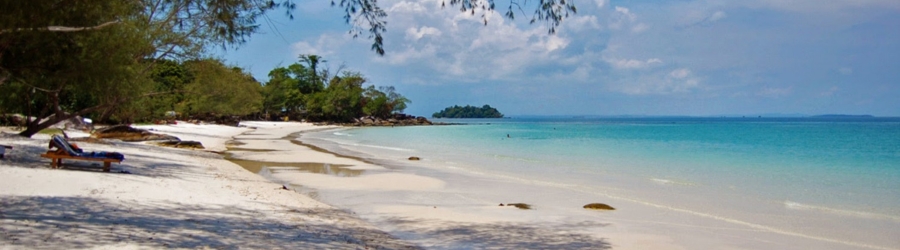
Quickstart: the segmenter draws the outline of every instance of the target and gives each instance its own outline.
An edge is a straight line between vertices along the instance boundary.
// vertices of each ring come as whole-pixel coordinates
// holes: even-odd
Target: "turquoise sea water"
[[[468,125],[346,129],[316,133],[307,136],[333,143],[332,149],[375,160],[404,159],[409,156],[422,156],[424,165],[553,186],[566,187],[592,194],[735,221],[759,223],[760,227],[782,229],[793,232],[804,228],[829,227],[832,220],[861,234],[900,234],[900,118],[562,118],[536,117],[530,118],[475,120],[437,120]],[[836,240],[893,247],[900,243],[888,235],[871,240],[867,237]],[[800,234],[831,239],[845,233],[823,230]],[[774,215],[791,217],[790,222],[765,219]]]

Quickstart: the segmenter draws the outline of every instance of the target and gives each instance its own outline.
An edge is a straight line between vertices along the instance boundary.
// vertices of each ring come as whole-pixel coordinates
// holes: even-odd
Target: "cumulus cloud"
[[[315,41],[301,41],[291,44],[291,50],[294,55],[309,54],[313,54],[323,56],[335,54],[341,47],[353,40],[347,35],[323,34],[318,37]]]
[[[604,58],[604,61],[614,68],[619,69],[640,69],[649,67],[653,65],[660,64],[662,63],[662,60],[657,58],[651,58],[643,61],[634,59],[622,59],[608,58]]]
[[[396,3],[386,10],[387,12],[400,14],[407,13],[407,14],[412,13],[423,13],[429,11],[423,4],[423,2],[403,1],[399,1],[401,2]]]
[[[756,8],[768,8],[787,11],[798,12],[829,12],[844,11],[848,9],[868,8],[900,10],[900,1],[892,0],[830,0],[825,4],[819,0],[795,0],[791,1],[777,0],[763,0],[759,1],[736,1],[736,3]]]
[[[433,27],[424,26],[420,28],[411,27],[406,30],[406,38],[409,40],[418,40],[426,36],[441,36],[441,31]]]
[[[609,24],[609,28],[613,30],[629,30],[634,33],[640,33],[647,30],[650,26],[644,23],[638,21],[638,16],[629,9],[625,7],[618,6],[614,7],[614,12],[610,16]]]
[[[669,75],[671,77],[675,79],[683,79],[689,76],[691,72],[689,71],[691,70],[684,68],[680,68],[682,69],[677,69],[670,72]]]
[[[608,0],[594,0],[597,7],[602,9],[603,8],[608,4]]]
[[[717,11],[713,13],[707,20],[711,22],[715,22],[725,18],[727,15],[725,12],[721,11]]]
[[[439,2],[428,0],[415,2],[400,1],[387,8],[390,29],[404,31],[399,33],[385,32],[385,48],[387,52],[384,57],[371,57],[372,61],[403,67],[408,71],[426,74],[435,79],[443,79],[447,82],[458,82],[465,78],[474,76],[478,79],[506,79],[524,77],[535,69],[541,69],[547,65],[557,65],[584,54],[567,52],[573,41],[566,33],[570,28],[585,32],[601,29],[596,16],[588,15],[578,15],[566,20],[555,35],[547,34],[547,25],[539,23],[532,25],[522,21],[504,19],[501,12],[463,13],[453,9],[442,9]],[[572,72],[575,66],[584,62],[572,62]],[[486,26],[483,19],[488,19]]]
[[[701,87],[699,78],[694,76],[689,69],[683,68],[672,70],[659,70],[649,73],[643,73],[635,77],[625,77],[619,80],[610,86],[611,90],[630,95],[664,95],[689,93]]]

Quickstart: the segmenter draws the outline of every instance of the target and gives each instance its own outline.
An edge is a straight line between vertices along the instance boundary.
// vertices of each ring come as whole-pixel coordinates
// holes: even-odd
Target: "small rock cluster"
[[[433,123],[426,118],[421,116],[416,117],[411,115],[401,114],[395,114],[391,117],[386,119],[372,116],[367,116],[355,119],[351,125],[356,126],[406,126],[429,125],[433,125]]]
[[[164,141],[180,141],[180,139],[173,136],[153,133],[146,130],[133,128],[128,125],[118,125],[96,130],[91,136],[92,138],[103,139],[117,139],[130,142],[159,140]]]

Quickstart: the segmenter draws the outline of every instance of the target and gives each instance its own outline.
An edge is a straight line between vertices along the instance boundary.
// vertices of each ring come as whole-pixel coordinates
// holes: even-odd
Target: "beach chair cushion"
[[[87,158],[104,158],[115,159],[119,161],[124,160],[124,155],[120,153],[114,152],[85,152],[81,149],[73,146],[63,137],[58,135],[54,135],[51,140],[49,147],[51,148],[56,147],[63,151],[70,156],[73,156]]]

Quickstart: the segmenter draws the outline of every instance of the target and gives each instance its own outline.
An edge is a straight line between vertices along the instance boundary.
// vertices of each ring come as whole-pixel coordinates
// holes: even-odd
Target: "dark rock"
[[[366,116],[358,118],[353,119],[352,123],[344,125],[359,126],[406,126],[429,125],[433,125],[433,123],[427,120],[427,118],[419,116],[419,117],[403,114],[394,114],[389,117],[381,118],[383,117]]]
[[[411,161],[416,161],[420,160],[420,158],[415,156],[412,156],[407,159]]]
[[[201,142],[195,141],[180,141],[174,146],[177,148],[184,148],[201,149],[205,149]]]
[[[507,203],[506,206],[513,206],[517,208],[525,210],[529,210],[531,209],[531,205],[524,203]]]
[[[161,134],[156,134],[146,130],[133,128],[128,125],[118,125],[96,130],[91,136],[92,138],[103,139],[118,139],[131,142],[140,141],[166,140],[171,141],[181,141],[177,137]]]
[[[160,146],[165,146],[177,148],[184,148],[201,149],[205,149],[201,142],[195,141],[163,141],[161,142],[157,142],[156,144]]]
[[[583,208],[587,209],[602,210],[614,210],[616,209],[606,204],[600,203],[589,203],[591,204],[584,205]]]

